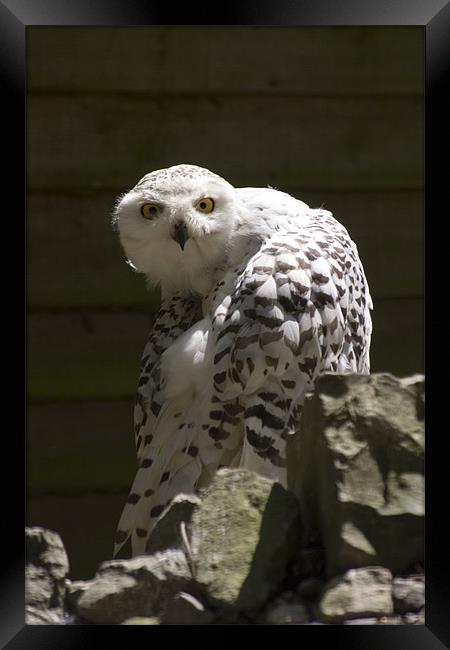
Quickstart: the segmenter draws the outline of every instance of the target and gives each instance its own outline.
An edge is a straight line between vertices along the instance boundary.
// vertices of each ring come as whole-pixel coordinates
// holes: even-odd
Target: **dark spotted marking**
[[[265,357],[265,361],[267,366],[272,367],[276,370],[278,365],[279,359],[271,357],[266,355]]]
[[[141,498],[139,494],[134,493],[130,493],[127,499],[127,502],[125,503],[132,504],[137,504]]]
[[[331,295],[327,294],[324,292],[316,292],[314,295],[314,301],[316,305],[325,306],[328,304],[332,306],[334,306],[334,301]]]
[[[225,412],[224,411],[222,420],[225,424],[226,423],[233,425],[233,426],[239,424],[240,421],[239,418],[231,416]]]
[[[142,468],[146,468],[150,467],[153,463],[153,460],[149,458],[145,459],[144,459],[141,465]]]
[[[219,332],[218,336],[217,337],[217,341],[221,340],[224,337],[231,333],[237,333],[241,327],[237,324],[234,325],[229,325]]]
[[[275,441],[273,437],[265,436],[260,435],[255,431],[249,427],[246,427],[246,432],[247,438],[249,442],[254,448],[260,452],[268,450],[272,446]]]
[[[149,497],[153,495],[154,494],[154,490],[150,488],[148,489],[144,492],[144,496],[147,497]]]
[[[233,367],[229,373],[230,376],[232,380],[236,383],[241,383],[241,380],[238,372],[236,368]]]
[[[195,458],[198,454],[199,450],[198,451],[198,447],[191,445],[187,450],[188,455]]]
[[[307,257],[310,261],[313,261],[320,257],[320,253],[317,251],[313,249],[307,249],[305,252],[305,253]]]
[[[223,372],[215,374],[213,380],[214,378],[214,383],[219,384],[225,383],[224,382],[226,378],[226,373],[224,370]]]
[[[272,273],[273,269],[272,267],[262,266],[255,266],[253,267],[253,271],[254,273],[263,274]]]
[[[299,345],[288,337],[284,335],[284,342],[287,347],[295,354],[298,354],[299,350]],[[288,361],[285,365],[285,370],[287,370],[289,366],[289,362]]]
[[[296,384],[296,382],[291,380],[281,380],[282,385],[287,388],[290,389],[294,388]]]
[[[248,280],[245,284],[245,288],[249,289],[250,291],[254,291],[256,290],[266,282],[266,280],[261,280],[251,279],[253,280]]]
[[[273,306],[277,304],[277,299],[275,298],[269,298],[262,296],[255,296],[254,301],[256,306],[267,307]]]
[[[235,343],[235,349],[243,349],[245,348],[252,343],[256,343],[259,339],[259,334],[253,334],[255,335],[247,336],[243,336],[238,338]]]
[[[219,363],[229,352],[231,348],[229,347],[221,351],[223,352],[218,352],[214,358],[214,363]]]
[[[150,512],[150,515],[152,518],[157,517],[163,512],[164,508],[164,506],[162,505],[157,505],[152,508]]]
[[[306,293],[310,290],[310,287],[303,284],[297,281],[295,281],[291,279],[290,281],[291,283],[299,293],[303,294]]]
[[[310,269],[310,264],[304,258],[298,257],[296,259],[299,269],[306,270]]]
[[[299,339],[299,348],[301,348],[305,342],[312,339],[313,337],[313,328],[311,328],[302,332],[301,333]]]
[[[315,283],[320,284],[327,284],[329,280],[330,279],[326,276],[322,274],[318,273],[313,273],[312,275],[312,279]]]
[[[209,436],[216,441],[223,440],[227,439],[229,436],[231,434],[223,429],[216,427],[210,427],[209,432]]]
[[[158,416],[161,409],[161,405],[160,405],[156,402],[152,402],[151,407],[150,407],[152,412],[155,416],[156,417]]]
[[[309,373],[314,371],[317,365],[317,359],[313,357],[307,357],[304,359],[304,363],[298,363],[299,367],[302,371],[306,371],[309,375]]]
[[[260,337],[261,345],[267,345],[271,343],[276,342],[282,339],[284,335],[282,331],[279,331],[275,332],[263,332]]]
[[[262,404],[257,404],[259,405],[254,405],[248,408],[245,413],[245,418],[256,417],[262,422],[263,426],[273,429],[279,430],[284,428],[284,421],[270,413]]]
[[[332,336],[336,330],[338,326],[338,319],[336,316],[330,324],[329,322],[329,327],[330,333]]]
[[[270,327],[270,329],[274,329],[276,327],[280,327],[283,323],[284,322],[282,318],[275,318],[272,316],[261,316],[258,314],[257,318],[260,323],[266,327]]]
[[[153,439],[153,435],[150,434],[145,437],[144,446],[145,444],[145,446],[151,443]]]
[[[224,410],[231,416],[235,416],[241,413],[245,410],[244,407],[237,403],[228,403],[224,405]]]
[[[294,312],[295,310],[295,305],[293,301],[287,297],[285,296],[279,296],[278,299],[279,303],[286,312]],[[283,321],[280,321],[280,325],[281,325]]]
[[[118,544],[122,544],[127,538],[128,534],[126,531],[118,530],[115,537],[115,543]]]
[[[147,530],[140,528],[136,528],[136,533],[138,537],[142,538],[146,537],[147,533]]]
[[[270,392],[261,392],[263,393],[259,393],[259,397],[265,401],[270,401],[272,402],[277,399],[278,395],[276,393]]]
[[[160,484],[161,484],[166,481],[170,478],[170,472],[164,472],[161,477]]]
[[[261,436],[251,429],[247,427],[246,435],[248,442],[251,444],[258,456],[264,459],[268,459],[274,465],[280,467],[286,467],[286,461],[281,458],[277,449],[273,447],[274,440],[266,436]]]
[[[285,243],[283,243],[283,251],[286,250],[289,252],[293,253],[297,253],[298,252],[298,248],[291,246]],[[290,234],[294,234],[296,233],[292,233]]]
[[[285,262],[279,261],[277,261],[277,267],[280,271],[285,273],[290,271],[291,270],[295,270],[296,268],[297,267],[293,265]]]

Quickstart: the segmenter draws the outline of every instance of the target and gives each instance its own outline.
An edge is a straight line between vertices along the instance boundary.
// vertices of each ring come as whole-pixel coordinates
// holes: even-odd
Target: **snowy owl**
[[[162,303],[143,353],[134,416],[138,469],[116,533],[114,555],[145,554],[146,542],[159,515],[178,493],[192,493],[208,484],[219,467],[245,467],[286,485],[285,439],[298,428],[305,393],[312,389],[319,373],[368,373],[372,302],[357,248],[344,227],[325,209],[314,209],[284,192],[269,188],[236,188],[216,174],[198,166],[183,164],[147,173],[132,190],[117,199],[112,219],[129,264],[146,277],[149,284],[161,288]]]

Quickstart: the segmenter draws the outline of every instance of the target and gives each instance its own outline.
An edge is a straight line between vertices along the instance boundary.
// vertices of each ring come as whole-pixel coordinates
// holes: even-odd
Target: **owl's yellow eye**
[[[157,215],[160,211],[160,206],[154,204],[148,203],[141,206],[141,213],[143,217],[150,220],[156,217]]]
[[[195,204],[196,209],[204,213],[211,213],[214,208],[215,204],[212,198],[206,197],[205,198],[199,199]]]

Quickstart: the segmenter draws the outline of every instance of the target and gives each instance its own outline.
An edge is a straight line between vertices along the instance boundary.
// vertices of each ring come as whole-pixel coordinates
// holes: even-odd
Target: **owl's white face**
[[[121,197],[114,210],[113,222],[118,228],[121,243],[128,259],[137,270],[145,274],[152,285],[161,285],[163,296],[181,289],[206,294],[212,286],[214,273],[226,258],[229,242],[239,218],[234,188],[228,182],[205,169],[191,165],[178,165],[167,169],[158,170],[143,177],[131,191]]]

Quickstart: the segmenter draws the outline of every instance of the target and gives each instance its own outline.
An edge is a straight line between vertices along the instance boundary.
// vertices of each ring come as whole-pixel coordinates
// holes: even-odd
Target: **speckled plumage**
[[[207,484],[220,466],[244,466],[286,484],[285,439],[298,427],[304,397],[320,372],[368,373],[372,301],[357,249],[343,226],[326,210],[309,208],[306,204],[282,192],[267,188],[236,188],[209,171],[192,165],[180,165],[146,175],[116,206],[113,219],[130,263],[162,289],[162,304],[143,354],[135,411],[135,434],[139,467],[117,530],[115,555],[131,540],[132,555],[144,553],[146,541],[159,514],[176,494],[192,492]],[[138,208],[147,201],[157,201],[162,213],[152,223],[145,223]],[[183,251],[174,239],[174,230],[183,221],[190,236]],[[214,198],[214,210],[208,215],[196,213],[195,202],[204,197]]]

